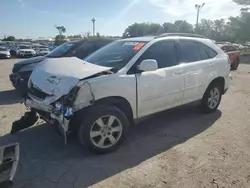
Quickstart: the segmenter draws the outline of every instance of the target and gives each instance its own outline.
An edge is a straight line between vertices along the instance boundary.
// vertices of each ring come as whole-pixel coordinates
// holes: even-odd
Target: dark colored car
[[[78,57],[79,59],[83,59],[95,51],[109,43],[113,41],[113,39],[93,39],[89,40],[71,41],[61,45],[45,56],[41,56],[28,59],[19,62],[15,64],[12,70],[12,72],[9,76],[10,80],[15,88],[23,93],[25,93],[27,89],[27,86],[28,80],[32,72],[36,66],[38,64],[44,60],[48,58],[73,57],[72,56]]]
[[[9,46],[11,56],[17,56],[17,53],[18,49],[17,48],[13,46]]]

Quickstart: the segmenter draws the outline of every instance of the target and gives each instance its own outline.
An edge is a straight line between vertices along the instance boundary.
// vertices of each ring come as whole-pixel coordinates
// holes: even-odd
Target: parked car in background
[[[37,56],[43,56],[49,54],[50,52],[49,48],[45,47],[41,47],[43,48],[38,48],[37,52]]]
[[[47,59],[36,67],[29,80],[27,95],[24,104],[46,121],[59,126],[66,143],[68,134],[74,130],[77,134],[81,144],[98,153],[105,153],[113,151],[118,148],[127,135],[130,126],[136,120],[169,109],[196,101],[200,101],[201,110],[208,113],[216,111],[220,103],[222,95],[226,92],[229,86],[230,64],[228,57],[221,49],[210,40],[189,34],[165,34],[155,37],[146,37],[130,38],[116,41],[102,48],[90,55],[83,61],[74,57],[58,59]]]
[[[26,45],[28,46],[24,45],[20,45],[18,50],[17,52],[17,56],[20,57],[32,57],[36,56],[36,54],[35,50],[33,50],[30,46]]]
[[[74,56],[79,58],[82,59],[84,58],[98,49],[113,41],[113,39],[90,39],[92,40],[87,40],[73,41],[65,43],[58,47],[48,54],[44,56],[36,57],[21,61],[15,64],[12,70],[12,72],[9,76],[11,82],[14,87],[22,92],[26,92],[28,80],[34,68],[41,62],[46,59],[51,58],[69,57]]]
[[[5,47],[4,46],[0,46],[0,58],[10,58],[11,56],[10,51]]]
[[[13,46],[9,46],[9,48],[11,56],[17,56],[17,51],[18,51],[17,47]]]
[[[227,53],[230,59],[231,63],[231,68],[234,70],[236,70],[238,67],[240,63],[240,52],[238,48],[233,45],[227,44],[216,44],[226,53]]]
[[[53,45],[52,45],[48,47],[50,51],[52,51],[59,46]]]

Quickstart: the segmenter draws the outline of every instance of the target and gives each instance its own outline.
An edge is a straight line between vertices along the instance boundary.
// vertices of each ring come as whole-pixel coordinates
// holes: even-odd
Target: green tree
[[[166,33],[174,33],[178,32],[176,25],[172,23],[168,22],[167,22],[163,24],[163,32]]]
[[[55,38],[55,45],[60,45],[64,43],[65,42],[67,41],[65,39],[67,38],[63,35],[57,35]]]
[[[174,25],[176,28],[177,32],[184,33],[193,33],[194,29],[193,30],[193,25],[184,20],[177,20],[174,24]]]
[[[68,39],[78,39],[82,38],[82,35],[80,34],[76,35],[67,36]]]
[[[55,25],[55,27],[58,31],[59,35],[61,35],[66,32],[66,28],[63,26],[59,26]]]
[[[236,42],[245,43],[246,41],[250,41],[250,34],[249,36],[250,30],[250,12],[246,12],[242,11],[240,16],[236,17],[231,17],[229,18],[232,31],[234,33],[236,40]]]
[[[96,35],[97,38],[100,38],[101,36],[99,32],[97,32]]]
[[[124,37],[128,37],[147,36],[153,36],[158,35],[164,33],[177,33],[175,32],[182,33],[193,33],[193,26],[189,23],[187,21],[181,20],[179,20],[174,23],[167,22],[162,25],[155,23],[135,23],[131,25],[124,31],[123,36]]]
[[[3,39],[3,41],[15,41],[16,40],[14,36],[8,36],[8,37]]]
[[[132,37],[152,35],[156,35],[162,33],[163,28],[160,24],[154,23],[135,23],[131,25],[124,31],[123,36],[124,37]]]
[[[240,5],[245,5],[243,6],[250,5],[250,0],[233,0],[234,2]]]

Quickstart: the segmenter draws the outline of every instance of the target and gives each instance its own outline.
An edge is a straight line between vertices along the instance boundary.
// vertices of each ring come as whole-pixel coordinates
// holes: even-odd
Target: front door
[[[142,117],[174,107],[182,104],[183,100],[184,80],[182,67],[178,63],[178,55],[176,46],[176,42],[173,40],[167,40],[155,43],[150,47],[144,53],[139,59],[137,63],[139,63],[146,59],[155,59],[158,63],[158,70],[154,71],[138,73],[136,76],[137,80],[138,98],[138,116]]]

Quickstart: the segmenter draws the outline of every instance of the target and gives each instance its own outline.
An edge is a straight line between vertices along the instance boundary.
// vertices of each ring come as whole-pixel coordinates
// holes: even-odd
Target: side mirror
[[[154,71],[158,69],[158,64],[156,60],[152,59],[145,59],[147,60],[143,60],[140,64],[141,65],[138,65],[137,69],[142,72]]]

